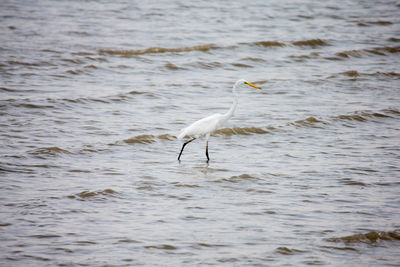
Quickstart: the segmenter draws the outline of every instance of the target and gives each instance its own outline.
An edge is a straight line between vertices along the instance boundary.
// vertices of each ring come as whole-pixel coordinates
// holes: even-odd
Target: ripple
[[[354,248],[350,247],[343,247],[327,246],[321,246],[321,248],[330,250],[331,249],[345,251],[355,251],[357,252],[358,250]]]
[[[88,191],[86,190],[76,194],[67,196],[67,198],[81,200],[79,201],[94,200],[103,200],[114,197],[118,196],[120,194],[116,191],[111,189],[104,189],[106,190],[92,191]]]
[[[317,128],[321,128],[324,125],[329,125],[329,123],[318,119],[314,117],[308,117],[308,118],[301,120],[296,121],[293,123],[289,123],[289,125],[293,125],[297,127]]]
[[[173,71],[178,70],[186,70],[186,68],[180,67],[176,65],[169,62],[170,63],[166,63],[164,66],[166,69],[171,70],[175,70]]]
[[[140,241],[129,239],[124,238],[122,239],[121,239],[114,243],[115,244],[121,243],[123,244],[130,243],[134,244],[132,243],[141,243]]]
[[[367,233],[351,235],[350,236],[338,237],[334,237],[326,239],[326,241],[331,242],[342,242],[346,244],[354,244],[361,243],[370,244],[374,244],[378,243],[382,241],[399,241],[400,239],[400,230],[395,230],[393,231],[386,232],[378,231],[372,231]]]
[[[238,183],[245,180],[254,179],[259,179],[255,177],[248,174],[242,174],[238,176],[232,176],[228,178],[224,178],[212,181],[212,182],[217,183],[223,183],[227,182],[232,183]]]
[[[337,56],[343,59],[347,58],[356,57],[361,57],[365,55],[372,55],[370,54],[376,55],[385,56],[389,55],[387,53],[391,54],[400,52],[400,46],[395,46],[391,47],[389,46],[385,46],[383,47],[377,47],[370,49],[349,50],[341,52],[336,53],[336,57]]]
[[[228,247],[228,245],[222,244],[215,244],[205,243],[199,242],[201,243],[197,243],[196,242],[195,247],[212,248],[217,248],[224,247]]]
[[[189,47],[173,48],[153,47],[145,49],[139,50],[122,50],[102,49],[98,52],[101,54],[115,55],[127,57],[139,55],[149,54],[166,53],[175,53],[190,52],[195,51],[206,52],[213,49],[218,49],[219,47],[212,44],[204,44],[206,45],[190,46]]]
[[[366,184],[362,182],[356,181],[349,178],[344,178],[340,180],[340,184],[341,183],[345,185],[349,185],[362,186],[366,186]]]
[[[22,104],[17,104],[14,106],[18,107],[22,107],[32,109],[42,109],[55,108],[55,106],[51,105],[42,105],[27,103],[20,103]]]
[[[377,21],[372,21],[366,22],[367,24],[376,25],[386,26],[387,25],[392,25],[393,23],[394,22],[383,20],[379,20]]]
[[[85,240],[80,240],[82,241],[78,241],[74,242],[74,244],[82,246],[94,245],[98,244],[97,242]]]
[[[327,46],[329,42],[316,38],[318,39],[311,39],[295,41],[288,43],[277,41],[259,41],[251,43],[253,45],[265,47],[283,47],[291,45],[295,46],[299,46],[303,47],[304,46],[308,46],[314,48],[320,46]]]
[[[148,144],[156,142],[156,136],[148,134],[143,134],[145,135],[141,135],[135,136],[131,138],[123,140],[123,142],[127,143],[128,144]]]
[[[302,40],[293,42],[292,44],[296,46],[309,46],[314,48],[318,46],[325,46],[329,44],[327,42],[320,39],[311,39],[309,40]]]
[[[215,135],[221,135],[225,136],[240,135],[262,134],[268,134],[272,132],[260,127],[241,127],[243,128],[237,127],[233,127],[235,128],[225,128],[217,130],[212,134]]]
[[[62,154],[73,154],[73,153],[67,150],[57,147],[45,147],[43,148],[39,148],[29,152],[28,153],[32,155],[39,155],[37,156],[44,155],[53,155],[51,156]]]
[[[359,111],[352,114],[344,115],[340,115],[333,117],[333,121],[349,121],[368,122],[366,121],[385,119],[391,118],[393,117],[384,113],[385,112],[389,113],[392,111],[388,110],[387,111],[381,112],[375,112]]]
[[[286,247],[279,247],[275,250],[275,254],[287,255],[291,255],[301,253],[305,253],[306,251],[295,249],[290,249]]]
[[[145,246],[143,247],[147,249],[151,249],[168,250],[177,250],[178,248],[172,245],[167,244],[163,244],[161,245],[151,245]]]
[[[345,76],[353,78],[358,77],[363,77],[361,76],[368,77],[378,77],[382,76],[385,77],[400,78],[400,73],[394,72],[384,72],[366,73],[362,73],[356,70],[348,70],[350,71],[341,72],[337,74],[335,74],[327,78],[335,78],[339,76]]]
[[[150,144],[155,142],[158,140],[173,140],[177,138],[174,135],[168,134],[155,135],[149,134],[144,134],[142,135],[138,135],[128,139],[123,140],[124,143],[131,144]]]
[[[28,236],[32,238],[43,239],[47,239],[58,238],[63,237],[59,235],[47,234],[43,234],[39,235],[36,235]]]
[[[286,44],[281,42],[275,41],[257,41],[259,42],[254,42],[253,44],[258,46],[269,47],[282,47],[286,46]]]

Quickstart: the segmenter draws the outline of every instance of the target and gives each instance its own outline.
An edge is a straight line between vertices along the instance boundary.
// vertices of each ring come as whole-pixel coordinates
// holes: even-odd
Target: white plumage
[[[194,137],[195,138],[199,138],[213,132],[224,124],[227,120],[224,120],[224,115],[217,113],[201,119],[195,122],[189,126],[181,130],[180,134],[178,135],[178,139],[182,139],[186,136]]]

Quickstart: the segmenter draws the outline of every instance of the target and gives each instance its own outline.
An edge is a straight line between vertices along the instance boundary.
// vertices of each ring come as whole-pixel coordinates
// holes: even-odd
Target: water
[[[141,1],[2,1],[0,5],[0,116],[1,160],[0,266],[123,266],[148,265],[191,266],[195,265],[258,266],[347,265],[396,266],[400,264],[399,244],[400,236],[400,136],[399,3],[395,1],[274,1],[217,1]],[[180,129],[203,116],[228,110],[232,102],[231,87],[238,78],[244,78],[264,89],[260,91],[251,88],[241,91],[238,108],[232,120],[210,138],[210,163],[205,162],[205,140],[197,140],[186,147],[180,162],[176,160],[182,144],[175,137]]]

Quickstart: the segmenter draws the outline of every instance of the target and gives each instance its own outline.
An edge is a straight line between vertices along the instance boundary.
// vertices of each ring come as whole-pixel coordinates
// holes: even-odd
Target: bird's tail
[[[181,140],[182,139],[185,137],[186,133],[186,128],[185,128],[181,130],[177,136],[177,138]]]

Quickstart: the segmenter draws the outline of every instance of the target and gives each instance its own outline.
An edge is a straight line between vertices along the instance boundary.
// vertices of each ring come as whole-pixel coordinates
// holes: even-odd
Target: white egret
[[[211,134],[212,133],[228,121],[232,117],[238,103],[236,89],[237,89],[249,86],[259,89],[261,88],[243,79],[239,79],[234,85],[232,91],[234,98],[232,105],[229,110],[225,114],[221,114],[217,113],[201,119],[197,121],[185,128],[181,130],[178,136],[178,139],[183,139],[184,137],[188,137],[192,138],[184,143],[179,154],[178,159],[179,160],[186,145],[193,141],[197,138],[204,136],[206,137],[206,153],[207,161],[209,161],[208,146],[208,140]]]

